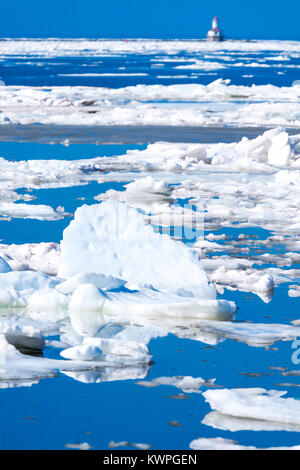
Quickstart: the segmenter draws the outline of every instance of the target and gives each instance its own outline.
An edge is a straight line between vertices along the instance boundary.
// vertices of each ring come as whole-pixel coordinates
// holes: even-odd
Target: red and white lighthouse
[[[223,41],[224,39],[224,37],[222,31],[219,27],[219,23],[218,18],[216,15],[213,19],[212,24],[212,28],[208,31],[207,36],[207,41]]]

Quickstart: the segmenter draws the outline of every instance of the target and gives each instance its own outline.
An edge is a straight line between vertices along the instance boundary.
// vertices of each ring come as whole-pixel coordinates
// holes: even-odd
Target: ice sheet
[[[254,40],[248,41],[228,40],[221,43],[213,42],[207,42],[203,40],[191,40],[133,39],[89,39],[85,38],[77,39],[62,39],[58,38],[48,39],[35,39],[25,38],[21,40],[15,39],[8,39],[1,42],[0,55],[6,57],[10,55],[19,56],[49,57],[86,56],[86,55],[93,56],[127,54],[177,54],[181,52],[189,52],[193,53],[202,52],[206,53],[217,52],[221,55],[228,55],[229,52],[237,52],[241,55],[243,54],[269,51],[278,54],[295,54],[300,53],[300,47],[298,42],[294,41],[266,40]]]
[[[12,123],[31,124],[35,123],[52,124],[87,125],[164,125],[221,126],[227,125],[242,126],[299,126],[300,114],[299,102],[300,86],[280,87],[272,85],[263,85],[243,86],[231,85],[229,79],[218,79],[207,85],[196,84],[152,85],[139,85],[115,89],[99,87],[36,87],[0,86],[0,123],[5,125]]]

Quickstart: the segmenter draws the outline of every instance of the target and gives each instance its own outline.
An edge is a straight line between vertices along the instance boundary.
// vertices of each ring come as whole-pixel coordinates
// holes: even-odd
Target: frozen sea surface
[[[278,41],[226,41],[220,45],[203,41],[123,40],[11,40],[5,39],[0,41],[0,76],[4,86],[0,87],[0,124],[33,124],[37,123],[66,125],[103,126],[116,125],[231,126],[240,127],[275,126],[298,127],[300,118],[299,103],[299,89],[300,51],[298,42]]]
[[[0,379],[1,411],[0,444],[2,449],[125,448],[179,449],[266,448],[292,448],[300,445],[299,320],[300,273],[299,264],[299,180],[300,162],[299,87],[292,85],[300,65],[300,43],[293,42],[256,41],[209,44],[202,41],[6,40],[0,41],[1,75],[6,84],[0,91],[1,124],[0,129]],[[127,109],[134,109],[131,117],[150,115],[146,126],[128,119]],[[112,122],[95,118],[103,112],[103,105],[119,119]],[[206,103],[209,94],[209,107],[200,126],[193,120]],[[41,103],[46,104],[49,119],[39,120]],[[72,120],[57,122],[58,109]],[[15,108],[6,120],[5,100]],[[252,127],[247,127],[242,112],[253,117]],[[153,118],[153,105],[159,109],[160,122]],[[163,86],[192,84],[192,88],[175,88]],[[184,125],[175,119],[188,111]],[[98,104],[84,103],[92,97]],[[262,110],[258,120],[256,105]]]

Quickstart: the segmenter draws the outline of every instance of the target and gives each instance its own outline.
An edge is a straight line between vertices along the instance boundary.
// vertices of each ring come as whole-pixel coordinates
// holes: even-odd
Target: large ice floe
[[[229,79],[218,79],[205,86],[197,83],[169,85],[138,85],[115,89],[100,87],[38,87],[4,86],[0,87],[0,124],[16,123],[27,124],[37,123],[67,125],[133,125],[222,126],[226,125],[241,126],[263,126],[270,127],[279,126],[298,127],[300,122],[300,85],[281,87],[270,85],[261,85],[243,86],[231,85]]]
[[[0,320],[1,350],[0,380],[29,379],[51,375],[57,369],[82,381],[94,381],[109,380],[113,377],[126,378],[144,378],[151,358],[147,345],[150,338],[167,334],[168,330],[162,326],[164,317],[178,321],[188,319],[230,319],[235,311],[235,303],[224,300],[217,300],[215,288],[209,285],[198,254],[180,242],[155,232],[150,225],[146,225],[142,214],[122,203],[112,201],[81,207],[76,211],[74,219],[64,233],[61,245],[57,275],[48,275],[40,271],[13,271],[5,260],[1,258],[0,286],[0,308],[5,316]],[[44,338],[61,333],[61,341],[52,343],[62,349],[61,356],[66,360],[55,360],[25,356],[14,347],[37,349],[43,348]],[[159,319],[160,326],[143,328],[113,325],[109,328],[109,322],[134,322],[143,324],[143,317]],[[113,368],[118,373],[107,374],[107,368]],[[46,340],[48,345],[52,344],[51,340]]]
[[[194,450],[248,450],[246,451],[253,450],[292,450],[296,451],[300,450],[300,445],[293,446],[289,447],[278,447],[262,448],[258,448],[254,446],[247,446],[238,444],[236,441],[230,439],[226,439],[220,437],[216,438],[200,438],[193,440],[190,444],[190,448]]]
[[[213,410],[230,417],[251,419],[256,420],[260,420],[261,422],[282,423],[289,425],[295,425],[299,426],[300,422],[300,401],[293,398],[286,398],[282,397],[288,392],[283,391],[267,390],[260,388],[250,388],[246,389],[230,389],[208,390],[202,394]]]
[[[229,302],[215,299],[215,289],[209,285],[198,254],[193,250],[163,234],[155,233],[152,227],[145,224],[143,215],[119,202],[106,202],[90,206],[83,206],[76,211],[74,219],[65,231],[61,245],[61,255],[58,276],[67,280],[55,287],[59,292],[71,296],[69,307],[72,311],[81,310],[83,306],[100,311],[104,314],[122,316],[155,315],[197,318],[214,317],[226,317],[234,312],[234,305]]]

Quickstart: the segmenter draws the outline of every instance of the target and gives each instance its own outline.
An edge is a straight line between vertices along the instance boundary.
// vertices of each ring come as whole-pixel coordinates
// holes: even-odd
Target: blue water
[[[62,375],[56,378],[46,379],[31,387],[1,390],[1,415],[2,449],[62,449],[66,443],[82,442],[86,441],[96,449],[106,449],[110,440],[151,443],[153,449],[187,449],[190,442],[197,437],[222,437],[236,440],[242,444],[259,446],[299,445],[299,435],[295,432],[265,432],[241,431],[233,433],[213,429],[201,423],[205,415],[210,412],[210,407],[199,394],[185,394],[186,399],[176,399],[181,390],[166,386],[147,388],[137,385],[135,381],[109,382],[98,384],[82,384]],[[162,376],[185,375],[199,376],[207,378],[217,378],[216,384],[226,387],[261,387],[284,390],[288,387],[277,385],[283,381],[300,385],[300,377],[283,377],[280,372],[269,368],[276,366],[291,368],[291,351],[290,342],[281,342],[274,345],[279,350],[268,350],[252,347],[230,340],[220,343],[215,347],[207,346],[199,342],[182,339],[170,335],[159,340],[151,341],[150,347],[155,363],[150,370],[147,380]],[[244,305],[240,317],[256,320],[246,308],[253,300],[247,300],[243,294],[238,294],[239,305]],[[300,399],[300,388],[288,386],[289,396]],[[282,321],[280,310],[272,321]],[[176,420],[182,425],[174,427],[168,423]],[[248,372],[263,374],[258,377],[249,377]],[[263,314],[263,305],[260,305],[261,321],[265,321]],[[278,296],[272,305],[276,311]]]
[[[14,161],[44,159],[71,160],[109,156],[124,155],[129,150],[142,150],[146,148],[146,145],[130,144],[126,145],[118,144],[97,145],[87,144],[72,144],[68,145],[58,144],[44,144],[32,142],[0,142],[0,157],[7,159],[5,160]]]
[[[290,56],[290,61],[279,62],[271,58],[282,53],[274,51],[263,51],[259,53],[247,52],[246,56],[238,51],[226,51],[225,55],[232,57],[231,61],[225,60],[217,52],[217,58],[213,57],[213,53],[208,53],[212,58],[206,58],[207,53],[194,53],[181,52],[177,54],[152,54],[144,55],[124,54],[120,57],[102,55],[98,56],[42,58],[31,56],[4,56],[0,64],[0,78],[8,85],[47,86],[89,86],[118,88],[140,84],[152,85],[159,84],[163,85],[194,83],[207,84],[218,78],[231,79],[234,85],[249,85],[249,81],[257,85],[272,83],[277,86],[291,85],[293,81],[299,79],[300,57]],[[180,59],[204,60],[208,62],[217,62],[227,68],[214,71],[206,72],[200,69],[176,69],[174,67],[191,64],[187,62],[183,63]],[[269,67],[258,67],[246,66],[262,59]],[[114,76],[84,76],[84,74],[120,74]],[[137,76],[119,76],[121,74],[146,74]],[[164,58],[176,60],[173,62],[163,62]],[[166,78],[170,76],[177,77],[183,75],[187,78]],[[243,67],[234,64],[244,63]],[[164,64],[158,67],[152,65]],[[282,55],[286,55],[285,51]]]
[[[176,399],[181,390],[168,386],[148,388],[137,385],[135,380],[129,380],[84,384],[61,374],[28,387],[0,389],[0,449],[63,449],[67,443],[87,442],[96,449],[106,449],[110,440],[148,443],[155,449],[187,449],[191,441],[199,437],[221,437],[237,440],[239,444],[261,447],[300,445],[300,436],[294,432],[263,432],[245,431],[232,433],[215,429],[200,423],[211,410],[201,394],[185,393],[183,399]],[[161,55],[124,55],[120,57],[62,57],[50,59],[30,57],[5,57],[0,64],[0,75],[7,85],[51,86],[55,85],[121,87],[139,84],[209,83],[217,78],[230,78],[233,84],[242,85],[271,83],[280,86],[288,86],[299,77],[300,58],[295,57],[286,63],[295,67],[270,68],[234,67],[230,63],[218,58],[227,68],[210,73],[193,70],[174,69],[180,62],[165,63],[164,67],[152,68],[154,58],[160,64]],[[153,340],[149,344],[154,363],[149,369],[147,380],[162,376],[189,375],[207,379],[216,378],[216,385],[226,387],[262,387],[267,389],[288,390],[288,396],[300,399],[300,388],[291,385],[300,385],[300,377],[294,376],[284,377],[281,372],[270,367],[284,367],[290,370],[298,369],[291,361],[292,350],[290,341],[274,343],[270,348],[256,347],[228,339],[212,347],[198,341],[178,338],[171,334],[166,337]],[[64,228],[68,225],[76,208],[85,203],[93,205],[95,196],[110,189],[122,191],[125,183],[113,182],[101,183],[93,182],[67,188],[33,190],[31,194],[36,197],[31,204],[48,204],[53,207],[62,206],[72,215],[58,221],[43,221],[14,218],[10,221],[0,221],[0,243],[35,243],[61,240]],[[83,143],[70,145],[5,142],[0,142],[0,155],[8,160],[41,159],[73,159],[120,155],[131,149],[144,149],[145,145],[94,145]],[[288,324],[299,316],[298,299],[288,297],[288,284],[275,287],[274,296],[268,304],[253,294],[225,290],[223,298],[235,301],[238,307],[236,321]],[[241,233],[257,236],[257,244],[248,255],[252,256],[257,248],[266,249],[259,242],[272,234],[257,227],[241,228],[221,228],[216,233],[224,233],[234,239]],[[146,76],[118,77],[83,77],[82,73],[146,73]],[[278,65],[277,61],[268,60],[275,52],[263,52],[259,55],[247,53],[247,60],[251,63],[262,57],[270,64]],[[271,254],[286,251],[284,244],[272,245]],[[204,55],[180,53],[176,57],[202,59]],[[45,357],[58,357],[58,352],[45,348],[43,353]],[[187,78],[167,79],[157,78],[162,75],[186,75]],[[237,50],[232,54],[233,64],[243,59]],[[178,421],[179,426],[170,426],[169,421]],[[224,244],[224,253],[212,253],[211,255],[228,254]],[[79,74],[73,78],[65,74]],[[248,373],[262,374],[254,377]],[[251,73],[252,78],[242,77]]]

